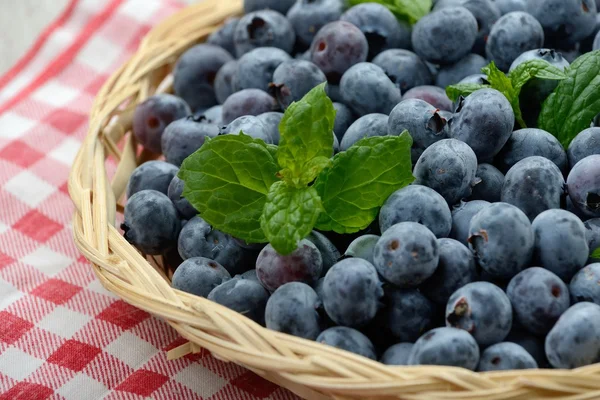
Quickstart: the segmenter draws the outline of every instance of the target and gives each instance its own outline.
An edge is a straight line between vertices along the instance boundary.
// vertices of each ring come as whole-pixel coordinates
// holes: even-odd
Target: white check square
[[[130,332],[125,332],[107,346],[104,351],[114,356],[132,368],[135,369],[139,368],[145,362],[152,357],[158,352],[158,349],[149,343]]]
[[[21,261],[34,267],[44,274],[52,276],[60,272],[69,266],[74,260],[61,254],[56,252],[45,246],[41,246],[21,259]]]
[[[92,317],[86,315],[69,309],[63,306],[57,306],[54,310],[45,316],[37,325],[39,327],[57,335],[67,339],[72,337],[77,332],[85,326],[92,318]]]
[[[4,185],[4,189],[16,197],[21,201],[35,208],[57,190],[57,188],[46,182],[27,170],[25,170],[12,178]]]
[[[0,373],[1,373],[14,379],[20,381],[26,378],[34,372],[41,366],[44,364],[44,360],[39,359],[30,355],[15,347],[11,347],[0,354]]]

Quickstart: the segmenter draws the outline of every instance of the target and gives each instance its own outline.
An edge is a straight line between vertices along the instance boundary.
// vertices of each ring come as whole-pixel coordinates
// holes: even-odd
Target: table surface
[[[104,289],[73,243],[71,220],[74,208],[68,194],[67,179],[70,167],[87,131],[87,115],[97,92],[104,82],[135,50],[141,38],[152,26],[182,6],[174,0],[0,0],[0,20],[6,40],[0,41],[3,62],[7,52],[19,68],[2,65],[5,74],[0,74],[0,400],[166,399],[255,400],[292,400],[297,398],[287,391],[234,364],[218,361],[205,351],[173,361],[167,361],[165,352],[186,342],[167,324],[129,305]],[[13,34],[5,26],[22,27]],[[50,6],[64,5],[60,12]],[[36,32],[48,33],[36,39]],[[33,43],[34,52],[25,48]]]

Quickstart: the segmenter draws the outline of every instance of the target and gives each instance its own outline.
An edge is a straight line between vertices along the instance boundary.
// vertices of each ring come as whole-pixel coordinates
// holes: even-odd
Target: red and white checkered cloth
[[[105,80],[136,48],[143,35],[156,23],[182,6],[173,0],[72,0],[59,19],[48,28],[22,60],[0,80],[0,399],[23,400],[65,399],[69,400],[98,399],[296,399],[291,393],[238,366],[218,361],[205,351],[174,361],[167,361],[165,352],[185,342],[168,325],[118,299],[101,287],[87,261],[80,254],[73,243],[71,223],[73,207],[67,192],[67,180],[69,169],[86,131],[87,115],[95,94]]]

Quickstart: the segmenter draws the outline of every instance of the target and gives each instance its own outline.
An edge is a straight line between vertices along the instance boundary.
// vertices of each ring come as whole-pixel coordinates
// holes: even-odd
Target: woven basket
[[[235,362],[307,399],[484,399],[489,400],[550,398],[555,399],[600,399],[600,364],[572,370],[536,370],[477,373],[458,368],[429,366],[407,367],[390,367],[357,355],[317,343],[266,329],[240,314],[205,299],[172,289],[160,259],[146,259],[124,239],[115,225],[117,214],[123,211],[122,201],[129,176],[137,165],[154,156],[139,150],[131,130],[134,105],[156,92],[170,92],[172,84],[171,70],[178,56],[189,47],[202,41],[228,17],[242,13],[241,0],[206,0],[174,15],[155,28],[144,38],[137,53],[108,80],[98,94],[91,110],[89,132],[74,162],[69,181],[69,192],[76,207],[73,222],[75,244],[91,263],[97,276],[105,287],[133,305],[163,318],[190,342],[169,352],[169,358],[173,359],[204,348],[221,360]],[[110,156],[119,163],[114,176],[110,181],[106,170],[106,159]]]

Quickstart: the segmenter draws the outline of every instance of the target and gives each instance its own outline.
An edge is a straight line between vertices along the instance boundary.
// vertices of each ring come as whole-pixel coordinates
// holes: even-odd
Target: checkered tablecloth
[[[72,0],[61,16],[48,28],[22,60],[0,80],[0,399],[23,400],[66,399],[71,400],[114,399],[296,399],[291,393],[238,366],[217,361],[206,351],[174,361],[166,361],[166,351],[185,343],[167,324],[125,303],[103,289],[86,260],[81,256],[73,243],[71,222],[73,207],[67,192],[67,180],[69,169],[86,131],[87,115],[95,94],[112,71],[125,61],[150,27],[182,6],[173,0]]]

